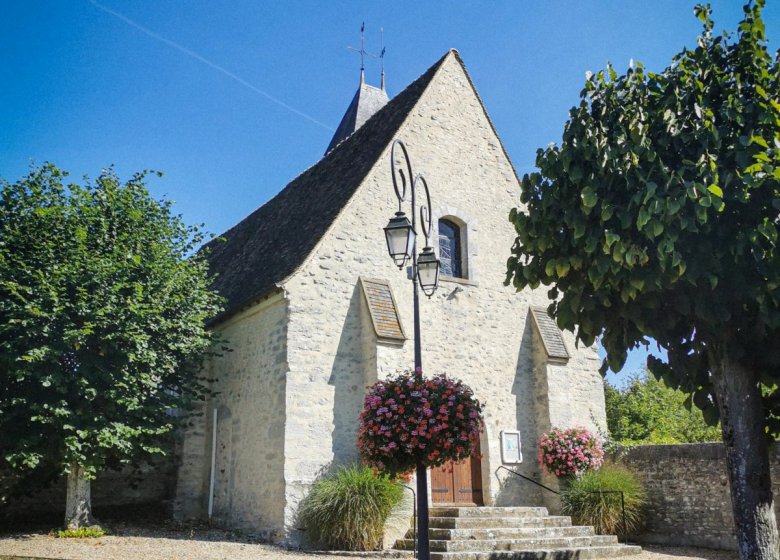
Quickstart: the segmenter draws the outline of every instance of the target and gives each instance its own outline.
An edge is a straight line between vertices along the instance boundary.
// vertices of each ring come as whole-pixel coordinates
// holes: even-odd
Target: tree
[[[707,425],[700,411],[686,408],[686,395],[681,391],[670,388],[664,382],[644,372],[633,378],[629,384],[619,390],[605,381],[605,394],[607,423],[611,439],[622,444],[653,443],[686,443],[720,441],[720,428]]]
[[[204,322],[220,311],[220,298],[210,290],[206,264],[201,255],[190,256],[203,237],[197,228],[186,226],[171,211],[171,202],[153,200],[145,187],[146,173],[139,173],[123,184],[112,170],[104,171],[94,183],[64,185],[66,174],[47,163],[14,184],[0,181],[0,459],[5,469],[23,478],[50,471],[67,474],[66,526],[73,528],[92,524],[89,481],[110,461],[127,461],[141,453],[161,453],[160,438],[171,432],[181,416],[175,412],[203,395],[205,384],[197,373],[212,341]]]
[[[748,4],[736,35],[714,35],[709,6],[695,9],[705,28],[694,50],[685,49],[660,73],[647,72],[640,64],[619,76],[611,67],[587,78],[579,105],[571,109],[561,143],[538,151],[536,172],[523,176],[521,200],[528,211],[511,210],[517,234],[506,279],[518,288],[551,285],[549,312],[561,328],[575,331],[578,341],[590,346],[599,336],[608,356],[601,369],[621,370],[629,350],[654,339],[668,354],[668,360],[648,358],[648,368],[671,387],[685,391],[712,426],[720,419],[727,456],[739,549],[743,559],[776,559],[778,540],[768,464],[768,435],[780,432],[780,393],[777,389],[780,361],[780,260],[777,249],[780,196],[780,64],[767,51],[761,11],[764,0]]]

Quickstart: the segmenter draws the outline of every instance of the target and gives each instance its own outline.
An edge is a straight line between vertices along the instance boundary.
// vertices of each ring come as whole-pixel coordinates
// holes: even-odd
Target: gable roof
[[[205,245],[210,272],[216,276],[212,286],[226,299],[225,311],[212,322],[217,322],[225,319],[275,288],[303,263],[374,166],[384,149],[389,145],[450,51],[422,75],[371,117],[362,127],[334,148],[316,164],[302,173],[274,197],[220,236]]]
[[[384,89],[377,88],[369,85],[364,82],[361,75],[361,81],[358,89],[353,99],[343,117],[332,139],[325,152],[326,154],[342,141],[348,137],[361,127],[368,120],[388,102],[388,98]]]

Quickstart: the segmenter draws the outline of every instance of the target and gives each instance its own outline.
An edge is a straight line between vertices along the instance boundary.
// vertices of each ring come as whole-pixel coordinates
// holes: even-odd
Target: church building
[[[504,285],[506,262],[516,235],[508,213],[520,204],[519,179],[458,52],[452,49],[398,95],[389,100],[384,87],[372,87],[363,80],[324,156],[271,199],[210,244],[208,257],[218,291],[226,298],[226,310],[212,325],[232,350],[209,361],[207,375],[215,380],[201,415],[193,417],[182,444],[175,508],[178,518],[212,518],[220,524],[284,542],[297,542],[296,510],[315,480],[335,465],[357,462],[356,429],[367,385],[413,366],[412,282],[388,255],[383,228],[399,208],[391,180],[390,150],[394,139],[403,140],[416,172],[424,174],[431,195],[432,245],[442,262],[438,291],[420,301],[424,375],[444,372],[469,384],[485,407],[480,459],[430,472],[430,503],[487,506],[542,506],[546,503],[537,486],[509,474],[502,465],[550,485],[536,462],[538,436],[554,427],[605,427],[604,395],[596,347],[576,347],[572,333],[562,333],[546,314],[547,289],[519,291]]]

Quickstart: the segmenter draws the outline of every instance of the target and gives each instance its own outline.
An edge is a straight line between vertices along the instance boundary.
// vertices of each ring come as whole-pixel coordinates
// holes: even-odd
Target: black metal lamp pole
[[[412,264],[414,333],[414,357],[415,377],[422,382],[422,362],[419,293],[419,287],[429,297],[435,292],[438,282],[439,262],[433,250],[428,244],[431,222],[430,208],[431,204],[427,183],[422,175],[413,176],[410,160],[405,145],[399,140],[395,140],[391,148],[391,169],[394,187],[399,203],[399,210],[385,229],[388,249],[397,266],[402,269],[411,256]],[[430,560],[429,535],[429,512],[427,482],[427,469],[421,460],[416,467],[417,504],[418,508],[417,521],[418,551],[420,560]],[[426,245],[418,260],[416,245],[416,187],[419,183],[423,186],[425,197],[425,204],[420,207],[420,223],[425,237]],[[408,220],[402,210],[402,204],[406,199],[407,181],[410,181],[412,222]],[[405,165],[396,170],[395,147],[400,147]]]

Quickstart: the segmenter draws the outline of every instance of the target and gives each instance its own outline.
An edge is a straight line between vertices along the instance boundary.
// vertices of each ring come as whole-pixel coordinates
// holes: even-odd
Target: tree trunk
[[[725,354],[713,359],[711,365],[720,414],[723,441],[726,449],[731,495],[739,553],[742,560],[778,560],[778,536],[771,485],[767,437],[764,430],[764,413],[756,373],[747,369]]]
[[[93,527],[98,526],[97,521],[93,518],[91,508],[91,491],[90,480],[85,477],[85,468],[72,463],[67,478],[66,510],[65,517],[65,529],[76,530],[82,527]]]

